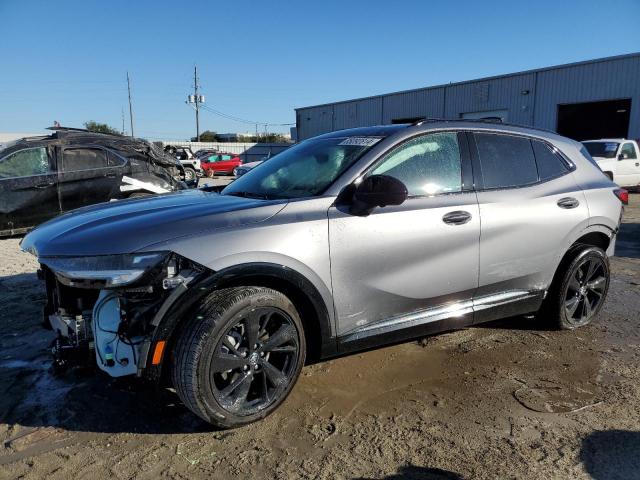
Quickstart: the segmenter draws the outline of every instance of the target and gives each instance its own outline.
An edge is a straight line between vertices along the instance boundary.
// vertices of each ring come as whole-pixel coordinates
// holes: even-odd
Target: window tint
[[[461,176],[461,165],[460,152],[456,133],[441,133],[422,136],[409,141],[388,154],[382,162],[372,170],[370,174],[382,174],[391,176],[403,182],[406,186],[410,196],[421,196],[460,191],[462,187]]]
[[[560,176],[568,170],[562,159],[556,154],[544,143],[539,141],[533,140],[532,143],[537,164],[540,180],[545,180]]]
[[[622,147],[620,152],[623,156],[624,159],[637,159],[637,155],[633,144],[631,143],[625,143]]]
[[[100,168],[104,168],[108,166],[107,156],[105,151],[100,149],[91,149],[80,148],[76,149],[65,149],[63,156],[63,171],[67,172]]]
[[[476,133],[475,137],[481,165],[484,188],[514,187],[532,184],[538,181],[538,174],[530,140],[526,138],[507,135]]]
[[[50,173],[48,157],[46,147],[21,150],[13,153],[1,159],[0,160],[0,178],[11,178],[45,174]]]

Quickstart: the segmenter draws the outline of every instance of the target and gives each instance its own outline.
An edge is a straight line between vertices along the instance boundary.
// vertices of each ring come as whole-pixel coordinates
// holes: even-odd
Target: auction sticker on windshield
[[[351,137],[342,141],[339,145],[344,145],[363,146],[365,147],[372,146],[379,142],[382,138],[364,137]]]

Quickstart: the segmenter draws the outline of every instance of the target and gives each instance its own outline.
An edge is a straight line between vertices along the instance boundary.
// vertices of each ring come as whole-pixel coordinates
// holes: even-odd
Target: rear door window
[[[17,151],[6,156],[0,159],[0,178],[13,178],[38,175],[43,175],[51,172],[47,150],[43,147],[38,148],[31,148]]]
[[[109,166],[107,155],[107,152],[101,149],[81,148],[68,148],[64,150],[63,159],[62,172],[69,172],[105,168]]]
[[[474,133],[481,166],[484,188],[504,188],[526,186],[538,182],[538,173],[531,143],[529,139],[515,136],[489,133]]]
[[[568,171],[568,168],[563,160],[554,152],[550,149],[548,145],[543,142],[535,140],[532,140],[532,142],[540,180],[543,181],[558,177],[562,175]]]

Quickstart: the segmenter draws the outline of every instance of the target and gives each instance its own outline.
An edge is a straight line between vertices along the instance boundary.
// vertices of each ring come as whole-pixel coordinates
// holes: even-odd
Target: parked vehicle
[[[624,187],[636,187],[640,185],[640,160],[638,156],[640,149],[637,141],[618,138],[620,139],[611,139],[591,140],[582,142],[585,147],[604,173],[617,184]]]
[[[263,157],[258,161],[243,163],[238,167],[234,169],[233,174],[234,176],[239,177],[245,174],[250,170],[263,163],[271,158],[271,153]]]
[[[195,156],[199,159],[207,158],[219,152],[215,149],[202,149],[195,152]]]
[[[38,256],[47,290],[45,317],[58,333],[57,363],[65,363],[75,351],[93,355],[99,368],[112,376],[137,375],[172,385],[186,406],[201,418],[221,427],[235,427],[261,419],[276,409],[288,395],[306,362],[510,316],[537,313],[539,321],[570,330],[590,323],[598,313],[607,295],[610,274],[608,256],[612,254],[627,192],[605,177],[578,142],[544,131],[499,124],[458,121],[423,121],[414,124],[361,128],[333,132],[301,142],[226,186],[219,194],[202,190],[86,208],[42,225],[24,238],[21,248]]]
[[[53,128],[53,135],[24,138],[5,146],[0,152],[0,237],[23,233],[42,222],[62,213],[87,205],[135,196],[170,192],[185,188],[182,167],[173,159],[164,155],[161,149],[143,140],[115,135],[98,134],[79,129]]]
[[[252,169],[261,164],[265,161],[263,160],[259,160],[261,161],[250,162],[242,164],[234,169],[233,171],[233,175],[237,177],[239,177],[245,174]]]
[[[167,145],[164,150],[169,154],[174,156],[179,161],[183,167],[185,172],[185,181],[192,183],[197,183],[197,177],[203,175],[200,158],[194,155],[190,147],[180,147],[169,145]]]
[[[235,154],[219,152],[211,156],[206,159],[202,159],[201,163],[204,174],[211,177],[216,174],[225,174],[232,175],[235,168],[241,165],[241,158]]]

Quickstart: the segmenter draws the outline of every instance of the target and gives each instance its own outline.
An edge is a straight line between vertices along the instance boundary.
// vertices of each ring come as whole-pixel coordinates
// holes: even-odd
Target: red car
[[[241,161],[240,157],[234,154],[220,152],[201,160],[201,165],[204,175],[211,177],[215,174],[233,174],[234,169],[240,165],[241,165]]]

